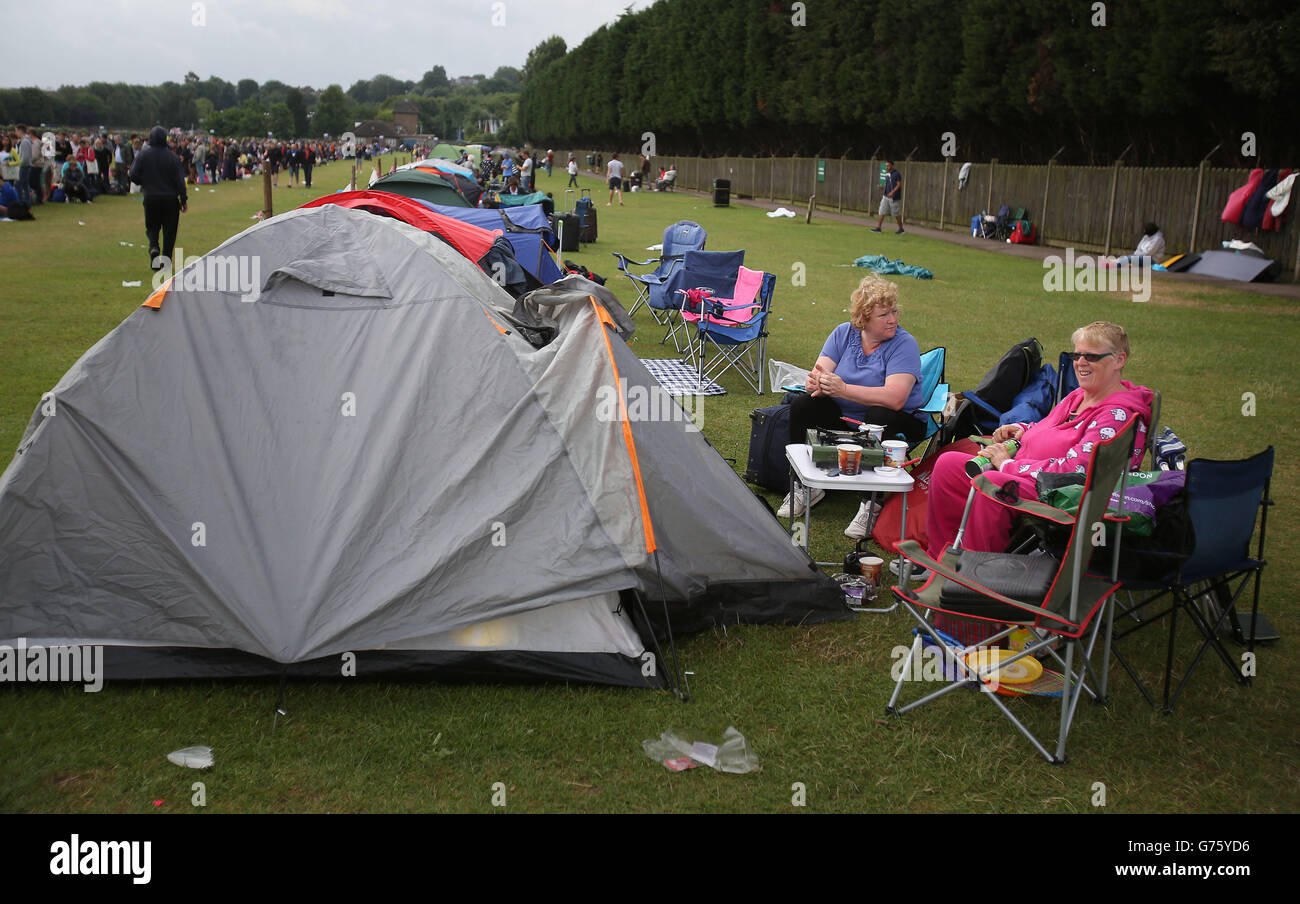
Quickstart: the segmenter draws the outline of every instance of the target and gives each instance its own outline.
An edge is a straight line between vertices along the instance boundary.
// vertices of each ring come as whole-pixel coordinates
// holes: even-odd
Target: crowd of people
[[[3,190],[6,213],[24,211],[53,200],[92,203],[99,195],[139,192],[139,183],[133,188],[129,174],[134,161],[147,144],[141,134],[78,133],[74,132],[43,133],[20,123],[0,137],[0,171],[7,189]],[[252,176],[269,168],[278,187],[281,170],[287,172],[290,186],[311,187],[314,167],[342,155],[337,141],[281,141],[273,139],[194,137],[173,130],[165,144],[180,162],[188,185],[209,184]]]

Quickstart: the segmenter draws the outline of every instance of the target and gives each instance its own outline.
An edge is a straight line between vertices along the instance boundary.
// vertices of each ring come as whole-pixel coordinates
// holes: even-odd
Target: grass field
[[[599,241],[568,257],[600,272],[629,307],[634,296],[609,251],[639,256],[674,220],[694,219],[709,229],[708,249],[746,248],[748,265],[777,274],[770,356],[807,366],[837,323],[862,272],[845,265],[863,253],[882,253],[933,269],[933,282],[899,278],[903,324],[925,347],[945,345],[953,389],[971,388],[1009,345],[1033,335],[1054,357],[1078,325],[1103,318],[1124,324],[1134,350],[1125,377],[1163,392],[1163,416],[1199,458],[1235,458],[1277,446],[1263,608],[1285,639],[1260,653],[1257,679],[1248,689],[1227,683],[1220,663],[1204,661],[1173,717],[1150,710],[1118,667],[1108,708],[1081,704],[1068,765],[1047,766],[988,704],[963,691],[901,718],[885,718],[892,648],[910,640],[904,614],[866,615],[852,622],[808,628],[733,627],[692,637],[679,645],[695,699],[685,706],[666,693],[573,686],[461,686],[359,682],[289,684],[273,731],[276,683],[111,684],[97,695],[66,687],[13,686],[0,690],[0,810],[27,812],[191,812],[191,773],[167,763],[166,752],[196,743],[214,747],[217,766],[206,775],[206,812],[489,812],[495,782],[506,785],[509,811],[792,812],[792,784],[802,782],[812,812],[1294,812],[1300,805],[1295,696],[1297,608],[1297,434],[1291,409],[1300,308],[1291,301],[1201,286],[1172,290],[1159,284],[1146,304],[1103,293],[1044,293],[1041,264],[909,235],[873,235],[857,224],[768,218],[748,206],[719,209],[688,194],[628,194],[625,207],[607,208],[598,179],[582,177],[598,201]],[[90,206],[40,206],[36,222],[2,224],[4,287],[0,301],[0,447],[7,462],[40,398],[84,351],[133,311],[149,291],[142,212],[135,198],[105,198]],[[643,755],[640,742],[667,729],[720,735],[729,724],[743,732],[763,765],[760,773],[737,777],[699,769],[674,775]],[[179,238],[187,254],[201,254],[252,223],[261,202],[260,181],[194,188]],[[752,408],[776,403],[727,378],[728,395],[704,402],[704,432],[743,471]],[[851,544],[839,533],[857,508],[853,494],[837,494],[816,510],[812,552],[820,559],[839,559]],[[274,201],[279,212],[343,186],[348,172],[338,163],[316,169],[316,190],[279,188]],[[1149,681],[1163,667],[1162,631],[1152,629],[1127,647]],[[669,355],[646,316],[632,345],[643,358]],[[1016,710],[1040,730],[1051,724],[1056,704],[1022,699]],[[538,187],[561,194],[566,177],[558,170]],[[1180,631],[1182,662],[1192,654],[1192,636]],[[1106,785],[1106,807],[1094,807],[1096,781]]]

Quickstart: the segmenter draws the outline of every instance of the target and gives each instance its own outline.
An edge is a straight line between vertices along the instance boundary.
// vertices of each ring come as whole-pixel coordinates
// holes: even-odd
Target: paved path
[[[1042,260],[1051,254],[1059,254],[1061,249],[1049,246],[1013,244],[976,238],[962,231],[942,231],[927,227],[906,225],[906,233],[990,252],[1031,259]],[[1233,290],[1277,297],[1300,299],[1300,283],[1285,282],[1269,283],[1245,282],[1185,273],[1171,273],[1166,271],[1157,273],[1157,279],[1161,282],[1196,283]],[[842,214],[818,209],[812,214],[816,218],[859,225],[867,228],[874,223],[874,219],[858,215]],[[797,207],[792,204],[755,199],[738,199],[733,194],[732,203],[771,211],[781,206],[805,212],[806,204]],[[676,191],[703,198],[710,198],[712,193],[683,189]],[[1294,262],[1283,262],[1283,277],[1290,275]],[[892,235],[894,229],[885,229]]]

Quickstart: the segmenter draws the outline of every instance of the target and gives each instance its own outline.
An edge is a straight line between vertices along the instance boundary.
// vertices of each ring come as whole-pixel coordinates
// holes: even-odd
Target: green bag
[[[1077,514],[1083,491],[1084,475],[1041,472],[1037,481],[1040,500],[1071,514]],[[1154,517],[1141,511],[1144,501],[1137,499],[1128,499],[1127,489],[1156,482],[1162,471],[1147,472],[1131,472],[1126,475],[1126,499],[1123,513],[1131,519],[1125,524],[1125,533],[1140,536],[1151,536],[1154,529]],[[1107,509],[1108,514],[1119,514],[1118,483]],[[1108,536],[1112,535],[1113,525],[1107,525]]]

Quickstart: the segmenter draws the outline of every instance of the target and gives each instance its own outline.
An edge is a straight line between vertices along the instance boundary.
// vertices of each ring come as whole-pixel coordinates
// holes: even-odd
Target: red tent
[[[425,231],[436,233],[447,241],[466,258],[477,264],[491,248],[496,237],[504,233],[500,230],[490,231],[432,211],[415,200],[389,192],[362,190],[327,195],[302,205],[306,209],[334,203],[349,208],[362,209],[374,214],[393,217]]]

